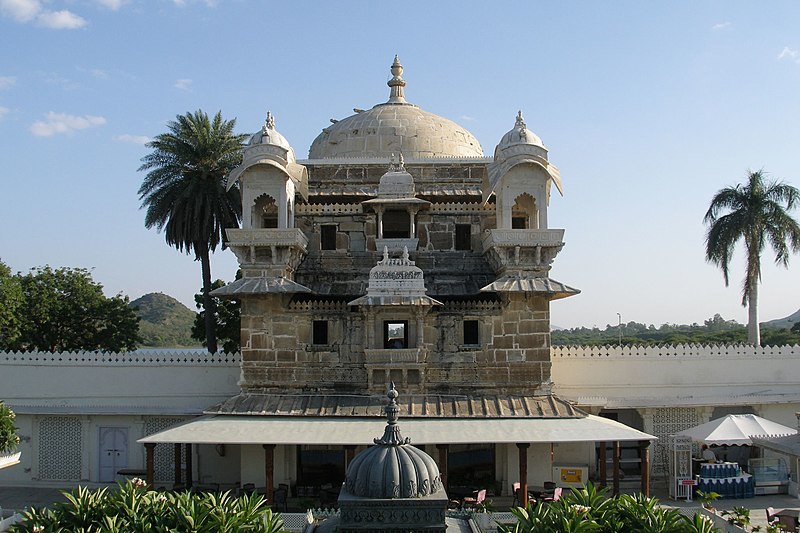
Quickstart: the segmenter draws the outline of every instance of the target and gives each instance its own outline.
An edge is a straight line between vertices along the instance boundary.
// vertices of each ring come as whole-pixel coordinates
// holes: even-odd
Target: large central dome
[[[326,129],[314,140],[309,151],[309,159],[339,158],[378,158],[387,159],[393,154],[402,153],[406,159],[449,157],[484,157],[483,149],[477,139],[468,131],[452,121],[425,111],[405,101],[403,90],[406,82],[402,78],[403,67],[396,56],[391,69],[393,77],[387,82],[391,89],[389,101],[341,120]]]

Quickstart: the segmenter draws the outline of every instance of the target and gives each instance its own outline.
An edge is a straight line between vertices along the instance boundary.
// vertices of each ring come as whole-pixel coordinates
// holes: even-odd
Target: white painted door
[[[100,465],[99,478],[99,482],[114,482],[117,478],[116,474],[118,470],[127,468],[128,464],[128,428],[114,427],[99,427],[99,434]]]

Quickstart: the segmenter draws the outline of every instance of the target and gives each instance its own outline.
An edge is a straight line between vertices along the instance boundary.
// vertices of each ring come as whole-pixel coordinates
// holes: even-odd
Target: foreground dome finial
[[[390,388],[386,395],[390,400],[385,409],[387,420],[387,425],[382,437],[374,439],[374,443],[380,445],[387,445],[392,446],[405,445],[411,443],[409,438],[403,438],[397,425],[399,408],[395,399],[400,395],[395,388],[394,382],[391,382]]]
[[[390,103],[405,103],[406,101],[404,97],[404,88],[406,84],[402,77],[403,67],[396,54],[391,68],[392,78],[386,83],[390,88],[390,97],[388,101]]]

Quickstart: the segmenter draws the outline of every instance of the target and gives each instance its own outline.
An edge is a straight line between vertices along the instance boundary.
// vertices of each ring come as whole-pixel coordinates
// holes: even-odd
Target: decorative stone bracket
[[[564,229],[533,230],[529,229],[496,229],[487,231],[482,241],[482,246],[484,253],[497,275],[509,272],[520,272],[529,271],[545,273],[550,270],[553,261],[564,245],[563,239]]]

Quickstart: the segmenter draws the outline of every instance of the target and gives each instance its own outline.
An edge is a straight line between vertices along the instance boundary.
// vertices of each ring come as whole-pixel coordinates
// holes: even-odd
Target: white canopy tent
[[[709,445],[753,445],[752,437],[756,436],[769,438],[796,434],[797,430],[793,428],[779,424],[752,414],[744,414],[740,415],[728,415],[680,432],[676,435],[689,437],[693,440]]]

